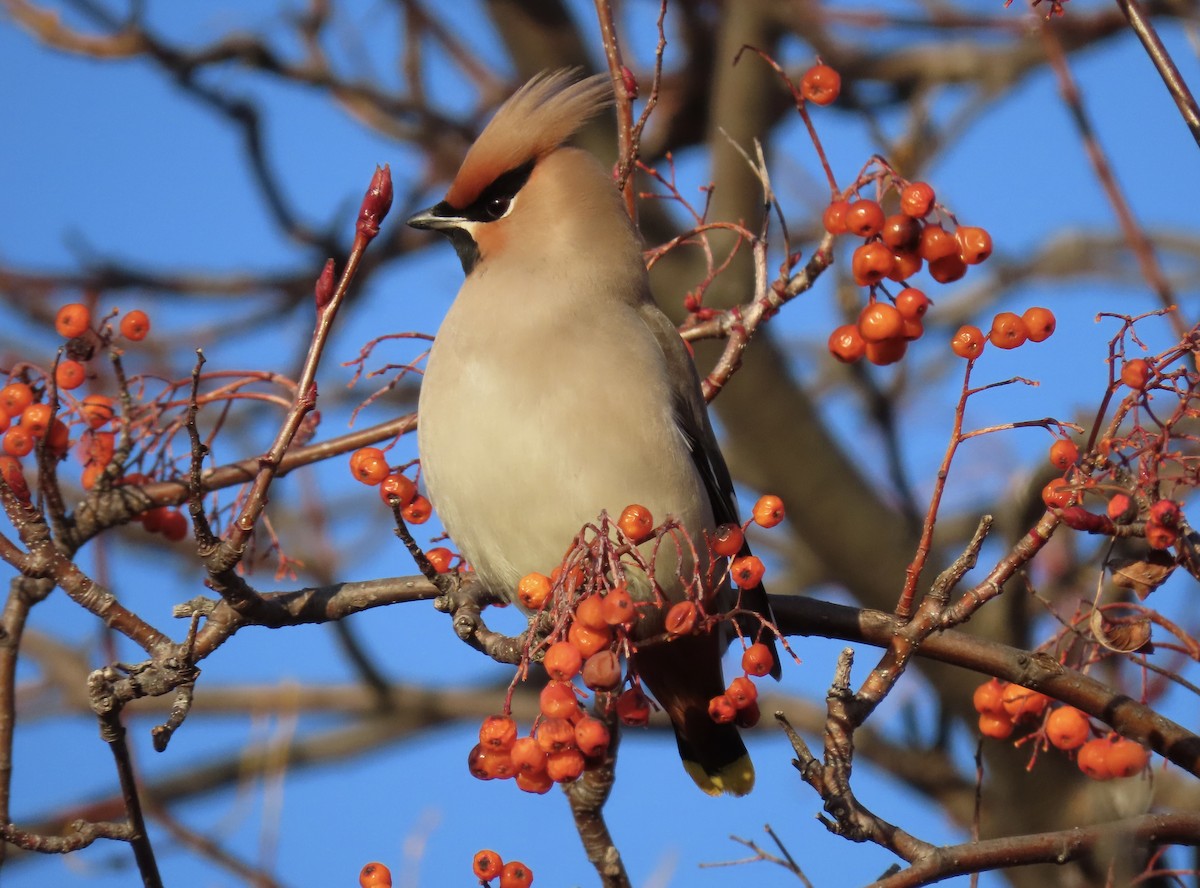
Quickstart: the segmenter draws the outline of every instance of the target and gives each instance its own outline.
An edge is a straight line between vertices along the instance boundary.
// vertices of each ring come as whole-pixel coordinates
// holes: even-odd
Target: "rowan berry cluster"
[[[151,323],[146,313],[136,309],[123,315],[115,332],[107,318],[94,325],[90,309],[80,302],[63,306],[55,316],[55,332],[68,340],[63,347],[67,356],[57,361],[52,374],[31,365],[23,365],[0,390],[0,450],[0,473],[18,499],[29,500],[30,492],[22,461],[41,448],[54,463],[64,459],[73,451],[81,467],[80,484],[86,490],[92,490],[117,456],[117,407],[113,398],[96,392],[79,398],[74,393],[95,376],[87,366],[100,351],[112,345],[118,335],[131,342],[142,341],[149,333]],[[137,516],[145,529],[175,542],[186,538],[189,522],[180,510],[159,506]],[[112,476],[109,483],[114,487],[148,484],[151,479],[139,472]]]
[[[909,343],[924,335],[923,318],[932,302],[926,294],[906,282],[925,267],[935,282],[945,284],[961,279],[970,266],[982,263],[992,254],[992,242],[989,233],[981,227],[958,225],[948,232],[939,219],[953,219],[937,204],[934,189],[926,182],[905,182],[889,170],[882,175],[886,196],[894,190],[898,199],[898,212],[888,215],[879,201],[853,194],[833,200],[825,210],[822,219],[825,230],[834,235],[850,234],[865,239],[852,253],[851,274],[858,285],[870,288],[867,305],[862,309],[856,322],[838,327],[831,335],[827,346],[835,358],[848,364],[864,358],[880,366],[901,360]],[[885,281],[899,283],[903,288],[893,297],[887,291]],[[928,218],[937,211],[939,222]]]
[[[1072,706],[1054,703],[1050,698],[1036,691],[993,678],[974,689],[973,704],[979,715],[979,731],[985,736],[1001,740],[1009,738],[1019,726],[1025,729],[1034,740],[1068,753],[1075,752],[1077,765],[1086,775],[1096,780],[1133,776],[1144,770],[1149,760],[1149,753],[1142,745],[1111,732],[1101,735],[1084,713]]]
[[[428,521],[433,511],[429,499],[418,493],[416,483],[400,471],[395,471],[389,466],[385,451],[375,447],[363,447],[351,454],[349,463],[352,476],[357,480],[369,486],[378,486],[380,497],[384,504],[391,507],[394,500],[398,501],[404,520],[411,524],[422,524]],[[439,553],[437,562],[430,558],[435,564],[444,563],[446,571],[454,554],[445,549],[446,557]]]
[[[497,852],[485,849],[476,853],[473,859],[473,873],[480,881],[480,885],[489,886],[492,880],[498,878],[498,888],[525,888],[533,884],[533,871],[521,861],[511,861],[505,863]]]
[[[539,695],[539,715],[525,737],[507,710],[482,721],[478,743],[468,754],[468,769],[479,779],[513,779],[524,792],[546,793],[554,783],[570,782],[607,760],[614,720],[628,726],[645,726],[651,717],[651,704],[634,669],[622,668],[643,638],[646,625],[660,630],[658,644],[697,632],[712,631],[719,618],[706,612],[704,596],[698,594],[667,606],[666,600],[637,600],[625,578],[627,568],[636,567],[643,577],[654,573],[645,563],[619,566],[621,556],[640,556],[633,547],[653,539],[666,540],[674,531],[670,524],[657,528],[648,508],[634,503],[623,510],[610,534],[598,535],[578,559],[569,556],[548,575],[533,572],[520,579],[515,596],[525,610],[541,613],[551,628],[538,644],[530,643],[529,659],[540,658],[550,679]],[[715,721],[751,726],[758,721],[757,691],[750,677],[769,674],[774,664],[769,646],[757,642],[744,649],[742,665],[746,675],[734,679],[724,693],[710,700],[709,713]],[[746,525],[721,525],[709,541],[713,565],[745,551],[744,534]],[[743,553],[727,567],[731,582],[741,588],[757,587],[765,571],[760,559]],[[778,525],[786,515],[781,499],[768,495],[756,502],[751,520],[766,528]],[[595,696],[592,716],[582,705],[589,692]],[[695,587],[718,588],[719,579]],[[615,551],[618,565],[605,561]]]
[[[990,341],[995,347],[1006,350],[1017,348],[1027,342],[1040,343],[1049,338],[1056,329],[1056,318],[1050,310],[1042,307],[1031,307],[1021,315],[1011,312],[1001,312],[994,316],[990,332],[985,335],[980,328],[972,325],[962,325],[951,340],[951,349],[960,357],[971,360],[980,356],[986,343]]]

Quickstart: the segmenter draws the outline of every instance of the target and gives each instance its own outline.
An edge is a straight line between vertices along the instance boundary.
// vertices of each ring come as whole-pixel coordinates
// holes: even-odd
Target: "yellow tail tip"
[[[702,791],[711,796],[726,794],[740,797],[748,794],[753,788],[755,780],[755,773],[750,757],[746,755],[711,773],[697,762],[684,760],[683,764],[688,774]]]

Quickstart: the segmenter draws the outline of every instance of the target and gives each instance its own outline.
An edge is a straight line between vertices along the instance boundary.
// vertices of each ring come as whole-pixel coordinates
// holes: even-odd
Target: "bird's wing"
[[[707,412],[697,371],[684,343],[669,319],[656,305],[649,303],[639,309],[643,320],[658,342],[667,364],[676,424],[688,447],[695,467],[708,495],[716,523],[739,523],[736,497],[731,476],[719,447]],[[765,620],[773,620],[765,589],[760,583],[756,588],[740,590],[740,607],[760,615]],[[741,631],[753,639],[760,638],[776,653],[772,633],[763,631],[761,620],[749,616],[738,621]],[[778,679],[780,672],[779,659],[776,655],[771,675]],[[750,554],[748,543],[744,543],[740,555]]]

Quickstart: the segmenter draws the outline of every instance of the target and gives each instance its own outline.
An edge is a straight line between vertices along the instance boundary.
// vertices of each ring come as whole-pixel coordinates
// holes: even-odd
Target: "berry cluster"
[[[1148,765],[1149,753],[1140,744],[1110,732],[1103,736],[1092,737],[1094,729],[1090,719],[1075,707],[1063,704],[1053,706],[1050,698],[1038,692],[993,678],[974,689],[973,704],[979,715],[979,730],[985,736],[1002,740],[1010,737],[1018,725],[1030,727],[1036,722],[1039,728],[1030,735],[1043,738],[1045,744],[1066,752],[1076,751],[1076,764],[1087,776],[1097,780],[1132,776],[1142,771]]]
[[[852,253],[851,272],[857,284],[870,288],[868,302],[855,323],[841,326],[831,334],[828,344],[831,354],[841,362],[852,363],[864,358],[877,365],[891,364],[903,358],[908,343],[923,336],[923,318],[931,302],[923,291],[908,286],[906,281],[925,267],[933,280],[944,285],[964,277],[969,266],[983,263],[992,253],[991,235],[981,227],[958,225],[948,232],[939,221],[927,220],[939,208],[933,188],[925,182],[906,183],[890,171],[884,174],[889,185],[898,192],[899,211],[888,216],[879,201],[867,198],[835,198],[825,210],[822,219],[826,231],[834,235],[850,234],[865,239]],[[903,289],[892,299],[885,289],[885,280],[901,284]],[[878,300],[879,290],[889,299]]]
[[[422,524],[428,521],[432,513],[432,508],[428,499],[418,493],[416,483],[399,471],[394,471],[390,468],[384,451],[374,447],[364,447],[354,452],[350,458],[350,471],[355,479],[369,486],[378,486],[380,497],[384,504],[391,507],[393,499],[398,500],[404,520],[411,524]],[[446,550],[448,557],[444,561],[447,571],[453,554]],[[437,565],[443,559],[439,553],[439,562],[429,559]]]
[[[476,853],[473,859],[473,873],[480,881],[481,885],[490,885],[492,879],[499,878],[498,888],[526,888],[533,883],[533,871],[520,861],[510,861],[505,864],[497,852],[485,849]]]
[[[662,633],[669,639],[712,629],[717,619],[706,614],[702,602],[691,598],[673,603],[663,614],[659,602],[635,600],[619,571],[594,568],[603,558],[602,536],[588,548],[588,559],[568,559],[549,575],[533,572],[520,579],[515,597],[526,610],[543,613],[553,628],[528,654],[531,659],[539,653],[550,680],[540,692],[540,714],[526,736],[520,736],[517,724],[508,712],[486,718],[480,728],[478,744],[468,754],[469,769],[478,779],[514,779],[521,790],[545,794],[554,783],[570,782],[605,760],[611,737],[609,726],[613,718],[628,726],[646,726],[652,707],[633,669],[627,675],[621,663],[637,647],[632,632],[641,619],[662,617]],[[749,676],[768,675],[775,664],[769,647],[761,642],[749,645],[742,656],[746,675],[733,680],[725,692],[710,700],[709,713],[715,721],[751,726],[758,721],[757,691]],[[642,505],[627,506],[614,524],[620,551],[671,531],[656,527],[651,512]],[[745,526],[732,524],[719,527],[708,542],[716,563],[743,551]],[[729,565],[731,581],[743,589],[757,586],[765,571],[760,559],[744,554]],[[786,516],[781,499],[768,495],[756,502],[751,520],[765,527],[777,526]],[[596,695],[595,716],[588,715],[581,702],[589,691]]]
[[[0,390],[0,450],[0,474],[18,499],[29,500],[30,492],[22,462],[40,446],[53,461],[65,459],[75,443],[74,453],[82,468],[80,483],[85,490],[93,489],[117,453],[117,433],[113,430],[118,418],[114,399],[96,392],[79,398],[72,394],[93,377],[86,366],[100,350],[111,345],[117,334],[133,343],[146,338],[151,324],[146,313],[136,309],[123,315],[115,332],[106,319],[94,326],[90,309],[80,302],[63,306],[56,314],[55,330],[68,340],[63,348],[68,356],[59,360],[53,370],[53,385],[49,374],[27,365]],[[186,517],[177,509],[158,507],[140,514],[139,520],[148,532],[160,533],[172,542],[184,539],[189,529]],[[142,485],[152,480],[141,473],[131,473],[112,479],[113,486]]]
[[[985,336],[981,329],[972,325],[962,325],[951,340],[951,347],[955,354],[965,359],[974,360],[980,356],[988,340],[997,348],[1008,350],[1016,348],[1028,341],[1039,343],[1049,338],[1056,329],[1056,318],[1050,310],[1042,307],[1031,307],[1021,315],[1011,312],[1001,312],[995,315],[990,332]]]

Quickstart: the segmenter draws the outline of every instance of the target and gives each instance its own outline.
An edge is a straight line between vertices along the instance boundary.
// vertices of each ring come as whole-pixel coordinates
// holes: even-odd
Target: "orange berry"
[[[885,221],[885,215],[879,203],[871,199],[855,200],[847,209],[845,219],[848,232],[864,238],[872,237],[880,232]]]
[[[892,251],[881,242],[873,241],[858,246],[853,252],[851,263],[851,274],[859,286],[871,286],[877,284],[886,278],[894,268],[895,260]]]
[[[533,872],[520,861],[511,861],[504,865],[500,875],[499,888],[528,888],[533,882]]]
[[[1106,510],[1107,516],[1116,523],[1127,523],[1133,520],[1137,514],[1137,508],[1131,497],[1122,493],[1117,493],[1112,496],[1107,505]]]
[[[508,752],[489,750],[478,744],[468,754],[468,767],[472,775],[481,780],[508,779],[514,776],[516,772]]]
[[[985,343],[985,339],[981,330],[973,325],[962,325],[951,340],[951,347],[955,354],[965,359],[975,359],[981,354]]]
[[[907,251],[915,250],[919,239],[921,229],[920,222],[904,213],[899,213],[886,217],[880,232],[882,242],[892,250]]]
[[[919,319],[911,319],[905,318],[902,337],[906,342],[918,340],[924,333],[923,322]]]
[[[170,510],[166,507],[156,507],[148,510],[140,515],[139,520],[146,531],[152,533],[158,533],[162,528],[162,524],[164,516]]]
[[[540,794],[546,794],[555,784],[544,770],[540,773],[536,774],[517,773],[516,778],[516,783],[519,789],[525,792]]]
[[[872,342],[880,342],[900,336],[903,330],[903,318],[895,307],[889,303],[883,302],[872,302],[863,308],[857,320],[858,329],[862,337],[868,344]]]
[[[998,715],[990,713],[984,713],[979,716],[978,725],[981,734],[994,739],[1005,739],[1012,734],[1014,727],[1012,721],[1005,715]]]
[[[1176,530],[1165,526],[1152,520],[1146,522],[1145,537],[1147,543],[1151,548],[1159,550],[1166,550],[1175,544],[1178,536]]]
[[[1161,499],[1152,503],[1149,509],[1149,520],[1153,521],[1167,527],[1175,527],[1181,515],[1179,504],[1175,501],[1167,499]]]
[[[163,514],[160,530],[164,537],[170,542],[179,542],[186,538],[188,533],[188,524],[186,516],[177,509],[169,509]]]
[[[1080,770],[1092,779],[1101,781],[1110,779],[1113,775],[1108,762],[1108,753],[1112,743],[1107,738],[1095,738],[1086,742],[1079,748],[1076,761]]]
[[[838,360],[843,363],[853,363],[862,358],[865,353],[865,343],[856,325],[847,324],[838,327],[831,333],[827,346],[830,353]]]
[[[1047,483],[1043,488],[1041,493],[1042,499],[1047,508],[1056,508],[1063,509],[1073,505],[1075,494],[1068,481],[1063,478],[1056,478]]]
[[[33,393],[31,388],[28,384],[21,382],[10,383],[0,390],[0,407],[11,417],[19,416],[33,401]]]
[[[613,690],[620,684],[622,675],[619,657],[616,653],[610,650],[601,650],[586,658],[581,672],[584,685],[593,690]]]
[[[119,327],[121,335],[132,341],[141,341],[148,335],[150,328],[150,321],[148,315],[140,310],[132,310],[121,319]]]
[[[578,713],[580,706],[574,687],[568,680],[550,680],[542,689],[539,696],[540,711],[546,717],[552,719],[573,719]]]
[[[479,742],[486,750],[502,752],[511,750],[517,738],[517,727],[515,722],[510,716],[504,715],[486,717],[482,722],[479,731]]]
[[[1044,341],[1052,335],[1056,328],[1056,318],[1050,310],[1042,307],[1031,307],[1024,312],[1022,316],[1028,331],[1029,340],[1036,343]]]
[[[588,658],[609,646],[612,641],[611,629],[606,625],[602,628],[594,628],[583,624],[576,620],[568,630],[568,640],[577,647],[583,657]]]
[[[83,433],[78,441],[77,454],[79,459],[84,465],[93,464],[106,465],[112,458],[115,451],[115,434],[111,432],[89,430]]]
[[[602,611],[606,624],[610,626],[631,625],[636,617],[635,602],[625,586],[618,586],[605,594],[602,598]]]
[[[1079,456],[1078,447],[1068,439],[1057,439],[1051,446],[1049,453],[1049,459],[1052,466],[1061,471],[1065,471],[1077,462]]]
[[[25,408],[21,415],[20,423],[33,438],[42,438],[49,427],[52,412],[49,403],[34,403]]]
[[[839,199],[831,202],[824,211],[822,217],[822,225],[828,233],[835,235],[847,233],[846,220],[846,213],[850,205],[848,201]]]
[[[370,457],[358,461],[352,473],[355,479],[369,486],[380,485],[389,475],[390,471],[386,459]]]
[[[785,517],[785,509],[782,499],[774,495],[762,495],[754,506],[752,513],[754,522],[763,528],[772,528],[781,523]]]
[[[886,366],[897,362],[902,359],[906,352],[908,340],[904,337],[902,328],[902,334],[897,337],[879,342],[866,342],[865,356],[869,362],[878,366]]]
[[[893,250],[893,269],[888,275],[889,279],[898,282],[902,282],[918,273],[923,265],[923,260],[916,250]]]
[[[82,364],[74,360],[66,359],[59,362],[55,370],[55,382],[59,389],[68,391],[76,389],[86,381],[86,370]]]
[[[552,585],[550,578],[540,573],[533,572],[524,576],[518,583],[517,592],[517,597],[520,603],[529,610],[539,610],[548,599],[552,590]]]
[[[1138,358],[1136,359],[1128,360],[1123,364],[1120,376],[1121,382],[1135,391],[1143,391],[1147,386],[1151,373],[1150,363],[1144,359]]]
[[[397,498],[402,508],[406,508],[417,499],[417,489],[415,483],[402,473],[393,473],[386,476],[379,484],[380,499],[391,508],[391,498]],[[405,515],[406,521],[409,516]]]
[[[104,465],[97,463],[91,463],[85,467],[82,473],[80,482],[82,487],[86,490],[92,490],[105,469]]]
[[[58,310],[55,320],[55,328],[59,335],[68,339],[76,337],[84,333],[90,325],[91,318],[90,311],[86,305],[78,303],[66,304]]]
[[[479,880],[488,881],[498,876],[504,865],[501,857],[497,852],[490,850],[481,850],[474,855],[473,862],[473,873]]]
[[[757,687],[748,677],[738,676],[732,680],[725,693],[737,710],[742,710],[756,702],[758,694]]]
[[[708,713],[710,718],[719,724],[725,724],[733,721],[736,714],[736,709],[731,699],[726,694],[720,694],[710,699],[708,705]]]
[[[751,645],[743,652],[741,663],[743,670],[750,675],[761,677],[769,674],[774,666],[774,659],[770,647],[763,643],[759,642]]]
[[[80,414],[90,429],[100,429],[114,418],[115,412],[113,400],[107,396],[99,395],[89,395],[83,399],[80,408]]]
[[[438,573],[446,573],[450,571],[452,562],[455,554],[448,547],[436,547],[426,551],[425,556],[433,568]]]
[[[1006,685],[993,677],[976,688],[973,694],[973,706],[978,713],[998,715],[1004,713],[1003,696]]]
[[[545,774],[547,755],[534,737],[519,737],[514,742],[509,752],[514,766],[517,770],[519,776],[523,774]]]
[[[967,266],[956,253],[929,262],[928,273],[935,281],[941,284],[951,283],[960,279],[966,275]]]
[[[603,604],[603,598],[598,594],[592,594],[583,598],[577,603],[575,613],[575,621],[589,628],[599,630],[607,629],[609,624],[605,618]]]
[[[729,557],[735,555],[741,550],[744,540],[744,535],[740,526],[732,523],[726,523],[718,526],[710,537],[710,547],[713,553],[720,557]]]
[[[401,514],[405,521],[411,524],[419,525],[428,521],[432,514],[432,508],[428,499],[421,495],[416,495],[409,504],[403,508]]]
[[[765,572],[765,568],[760,559],[752,555],[747,555],[735,559],[730,566],[730,575],[734,584],[742,589],[753,589],[759,585]]]
[[[64,457],[70,448],[70,431],[64,422],[56,417],[52,422],[45,436],[47,450],[58,459]]]
[[[958,253],[958,246],[954,236],[945,230],[942,226],[935,224],[929,224],[922,229],[918,248],[918,252],[922,259],[930,263],[953,256],[957,259]]]
[[[11,418],[6,410],[0,407],[0,433],[5,431],[11,426]]]
[[[667,612],[664,621],[664,629],[670,636],[675,637],[691,634],[695,627],[698,617],[698,612],[694,602],[684,600],[673,605]]]
[[[907,320],[919,320],[923,318],[932,302],[924,292],[916,288],[908,287],[899,292],[895,298],[895,306],[901,317]]]
[[[841,79],[837,71],[828,65],[819,63],[809,68],[802,77],[800,87],[801,93],[806,100],[820,106],[826,106],[835,101],[840,93]]]
[[[935,193],[933,188],[925,182],[913,182],[903,188],[900,193],[900,208],[905,214],[915,218],[923,218],[931,212],[935,203]]]
[[[1022,318],[1012,312],[1001,312],[995,316],[989,336],[990,341],[1000,349],[1012,349],[1018,347],[1026,342],[1028,338],[1028,331]]]
[[[601,721],[588,715],[576,722],[575,729],[576,743],[577,747],[585,756],[594,757],[602,754],[607,750],[611,740],[610,733],[606,725]]]
[[[548,754],[551,754],[575,747],[574,728],[572,722],[566,718],[558,717],[549,717],[541,720],[537,727],[535,737],[540,747]]]
[[[955,237],[958,247],[958,253],[963,262],[969,265],[981,264],[992,254],[992,241],[989,233],[981,227],[969,226],[959,226],[955,232]]]
[[[360,871],[359,878],[360,888],[390,888],[393,884],[392,876],[389,869],[381,863],[373,862],[365,865]]]
[[[18,425],[10,428],[5,434],[3,440],[3,449],[6,454],[12,457],[23,457],[31,452],[35,442],[33,437],[25,427]]]
[[[1016,684],[1009,684],[1002,693],[1003,709],[1014,722],[1033,719],[1041,716],[1049,705],[1050,698],[1038,692]]]
[[[654,524],[652,515],[646,507],[632,503],[623,510],[617,522],[621,532],[635,544],[639,544],[653,536]]]
[[[1047,718],[1045,732],[1048,741],[1055,747],[1062,750],[1071,750],[1079,748],[1088,740],[1090,723],[1087,717],[1075,707],[1064,705],[1053,710]]]
[[[1113,777],[1129,777],[1139,773],[1147,766],[1149,759],[1148,751],[1140,744],[1127,738],[1121,738],[1113,741],[1107,752],[1107,764]]]
[[[586,763],[583,753],[577,748],[571,748],[547,754],[546,775],[556,783],[563,783],[572,781],[578,778],[584,770]]]
[[[578,649],[568,641],[560,641],[551,645],[546,651],[543,661],[543,666],[552,679],[559,681],[568,682],[581,671],[583,658]]]
[[[648,699],[641,689],[636,687],[632,687],[627,689],[618,696],[616,706],[617,714],[622,723],[628,726],[643,726],[648,723],[650,716],[650,704]]]

